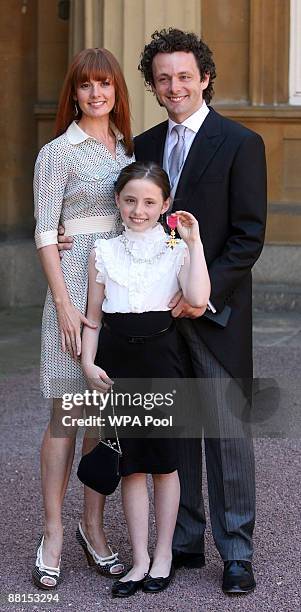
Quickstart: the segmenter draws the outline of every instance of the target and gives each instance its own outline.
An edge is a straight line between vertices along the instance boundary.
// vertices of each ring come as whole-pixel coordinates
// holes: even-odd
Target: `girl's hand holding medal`
[[[198,222],[194,216],[190,213],[186,211],[178,211],[173,213],[167,217],[167,223],[173,232],[176,228],[181,238],[185,241],[188,246],[194,243],[201,243],[201,240],[199,230],[199,226]]]

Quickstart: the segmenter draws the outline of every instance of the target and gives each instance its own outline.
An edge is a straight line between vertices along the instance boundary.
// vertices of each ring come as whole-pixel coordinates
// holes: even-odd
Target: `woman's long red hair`
[[[101,81],[109,78],[112,81],[115,88],[115,103],[114,107],[110,113],[110,118],[117,128],[123,134],[126,150],[128,155],[133,154],[133,145],[130,121],[130,113],[128,92],[124,77],[118,62],[111,52],[104,48],[100,49],[96,48],[83,50],[75,56],[66,76],[61,93],[57,112],[55,128],[55,136],[58,136],[65,132],[68,127],[76,117],[79,120],[81,116],[81,111],[77,104],[79,114],[75,117],[75,103],[74,98],[78,86],[83,83],[91,79]]]

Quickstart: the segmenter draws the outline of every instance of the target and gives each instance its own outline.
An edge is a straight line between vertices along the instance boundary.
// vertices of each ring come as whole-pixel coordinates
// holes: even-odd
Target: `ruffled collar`
[[[163,227],[161,223],[157,223],[153,228],[150,228],[142,232],[138,232],[133,230],[129,228],[123,224],[125,228],[122,235],[126,237],[128,241],[139,243],[143,243],[147,242],[152,243],[164,240],[166,239],[166,235]]]

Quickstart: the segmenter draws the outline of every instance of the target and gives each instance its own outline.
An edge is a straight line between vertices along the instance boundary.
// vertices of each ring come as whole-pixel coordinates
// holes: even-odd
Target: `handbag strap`
[[[112,410],[114,422],[114,426],[116,442],[115,444],[115,442],[111,442],[109,439],[105,441],[102,439],[101,434],[101,427],[100,425],[98,429],[99,431],[99,442],[109,447],[116,452],[118,452],[121,456],[122,454],[121,447],[120,445],[117,428],[116,424],[115,415],[114,402],[112,405]],[[99,406],[100,417],[102,416],[101,412],[101,408]],[[117,442],[117,448],[114,448],[116,444]]]

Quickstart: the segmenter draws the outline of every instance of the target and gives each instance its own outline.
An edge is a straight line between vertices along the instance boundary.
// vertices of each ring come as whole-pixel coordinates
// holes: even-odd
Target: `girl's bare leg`
[[[178,472],[176,471],[169,474],[153,474],[154,490],[154,496],[157,536],[157,541],[153,557],[152,567],[149,574],[153,577],[166,577],[169,575],[172,558],[172,542],[178,511],[180,495],[180,487],[179,483]]]
[[[103,528],[103,516],[105,501],[106,497],[85,486],[84,489],[84,505],[83,516],[81,522],[82,527],[86,537],[92,547],[100,556],[105,557],[110,556],[112,553],[108,547]],[[98,440],[85,436],[83,443],[83,455],[89,452],[97,445]],[[123,570],[123,566],[120,564],[112,568],[112,573],[118,574]]]
[[[135,473],[122,479],[122,493],[123,505],[133,552],[133,567],[121,580],[123,583],[129,580],[140,581],[148,571],[150,561],[148,551],[148,529],[149,507],[149,502],[146,481],[146,474]]]

